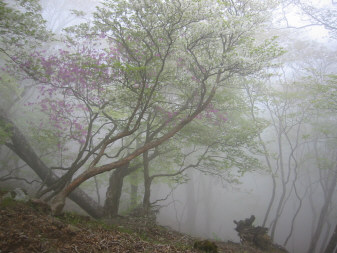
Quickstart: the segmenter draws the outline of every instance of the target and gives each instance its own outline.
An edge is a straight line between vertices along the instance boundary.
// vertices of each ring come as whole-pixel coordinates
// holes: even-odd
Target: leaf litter
[[[78,253],[99,252],[135,253],[139,252],[158,253],[173,253],[184,252],[188,253],[201,252],[193,248],[193,244],[197,239],[151,222],[148,219],[136,217],[120,217],[107,221],[98,221],[86,216],[70,213],[66,213],[58,217],[53,217],[47,204],[38,200],[31,200],[26,203],[9,199],[2,199],[0,203],[0,253],[8,252],[19,253],[42,252],[63,253],[74,252]],[[218,246],[218,252],[233,253],[247,252],[256,253],[263,252],[257,249],[231,242],[226,243],[222,242],[215,242]]]

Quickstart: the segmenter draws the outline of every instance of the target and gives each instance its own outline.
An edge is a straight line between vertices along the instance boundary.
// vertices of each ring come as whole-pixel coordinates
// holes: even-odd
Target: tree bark
[[[131,176],[131,186],[130,184],[131,190],[130,203],[130,207],[132,208],[136,207],[137,203],[138,189],[138,184],[137,179],[138,181],[138,175],[137,173],[133,173]]]
[[[60,178],[52,172],[50,168],[41,160],[20,130],[11,120],[7,118],[5,114],[0,110],[0,120],[11,126],[11,135],[10,137],[11,143],[6,143],[6,146],[9,148],[25,162],[45,183],[48,186],[53,184],[59,180]],[[69,195],[69,198],[81,207],[85,211],[94,218],[98,218],[103,216],[103,208],[83,191],[78,188]]]
[[[154,177],[150,177],[149,168],[149,162],[148,151],[147,151],[143,153],[143,163],[144,171],[143,169],[144,175],[144,190],[143,205],[143,209],[145,214],[149,214],[151,203],[150,204],[151,189],[151,185],[153,178]]]
[[[109,186],[106,193],[106,198],[104,208],[104,212],[106,216],[111,217],[117,216],[118,214],[120,199],[122,191],[124,178],[125,177],[135,171],[139,166],[130,166],[127,164],[126,166],[116,169],[111,175],[109,179]]]
[[[105,213],[106,216],[110,217],[110,218],[118,215],[119,206],[120,200],[123,184],[124,177],[122,173],[121,174],[121,169],[116,169],[111,175],[109,179],[109,186],[106,193],[106,198],[104,207]]]
[[[151,194],[151,188],[152,178],[149,178],[145,179],[144,177],[144,188],[145,188],[143,200],[143,205],[144,213],[147,214],[149,213],[151,206],[150,200]]]

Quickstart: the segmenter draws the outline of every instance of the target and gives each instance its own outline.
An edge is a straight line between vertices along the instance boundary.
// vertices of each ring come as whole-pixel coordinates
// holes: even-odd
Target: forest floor
[[[168,228],[156,224],[144,218],[124,217],[120,217],[107,223],[107,222],[95,220],[89,217],[72,213],[66,213],[61,216],[55,217],[51,215],[48,205],[42,202],[31,200],[27,202],[17,201],[10,198],[0,198],[0,253],[11,252],[77,252],[122,252],[128,252],[132,253],[141,252],[205,252],[193,248],[194,243],[200,239],[191,237],[187,235],[179,233]],[[216,241],[218,252],[235,253],[243,253],[282,252],[277,250],[267,251],[262,251],[252,247],[230,242],[220,242]],[[205,251],[208,252],[217,252],[215,251]]]

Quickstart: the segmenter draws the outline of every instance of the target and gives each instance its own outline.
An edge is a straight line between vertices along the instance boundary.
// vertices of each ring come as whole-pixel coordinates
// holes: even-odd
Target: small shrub
[[[206,240],[202,240],[204,241],[197,241],[194,243],[194,247],[195,249],[210,253],[216,253],[218,252],[217,247],[217,245],[213,242]]]

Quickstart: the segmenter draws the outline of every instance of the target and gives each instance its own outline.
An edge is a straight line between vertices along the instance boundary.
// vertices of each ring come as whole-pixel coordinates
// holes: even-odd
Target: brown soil
[[[89,217],[68,213],[58,217],[51,217],[48,205],[38,201],[30,201],[26,203],[21,202],[17,202],[11,199],[3,199],[0,203],[0,253],[11,252],[57,252],[61,253],[70,252],[128,252],[132,253],[141,252],[201,252],[193,249],[193,244],[197,239],[157,225],[145,218],[119,217],[113,220],[105,221],[100,221],[94,220]],[[216,242],[219,252],[233,253],[246,252],[258,253],[263,251],[255,249],[251,247],[229,242]]]

